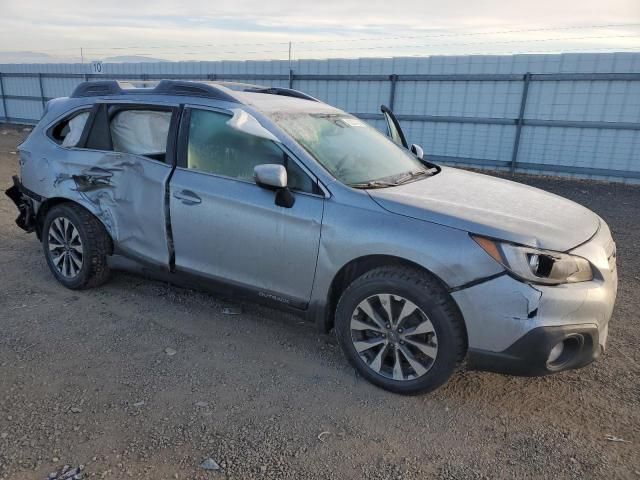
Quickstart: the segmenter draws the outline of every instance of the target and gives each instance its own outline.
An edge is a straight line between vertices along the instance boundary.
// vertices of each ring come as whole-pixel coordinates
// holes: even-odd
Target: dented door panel
[[[81,169],[72,175],[73,188],[95,207],[98,216],[110,231],[120,252],[143,261],[168,267],[169,263],[169,254],[165,216],[165,186],[171,172],[171,166],[137,155],[113,152],[90,152],[88,156],[96,159],[88,168]]]
[[[76,202],[85,207],[100,219],[113,239],[116,247],[121,252],[155,264],[168,265],[169,258],[164,211],[164,201],[165,185],[171,171],[171,166],[140,156],[114,152],[107,152],[82,149],[63,149],[52,143],[34,155],[28,150],[21,152],[22,174],[23,179],[36,179],[36,185],[32,180],[26,187],[39,193],[45,198],[65,198]]]

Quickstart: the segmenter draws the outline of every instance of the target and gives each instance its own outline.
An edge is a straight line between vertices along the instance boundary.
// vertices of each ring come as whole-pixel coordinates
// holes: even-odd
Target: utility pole
[[[81,63],[84,64],[83,48],[81,47],[80,47]]]
[[[289,67],[288,72],[289,70],[289,76],[288,83],[290,90],[293,86],[293,80],[292,59],[292,43],[293,42],[289,41],[289,53],[288,58],[289,56],[289,62],[288,60]]]

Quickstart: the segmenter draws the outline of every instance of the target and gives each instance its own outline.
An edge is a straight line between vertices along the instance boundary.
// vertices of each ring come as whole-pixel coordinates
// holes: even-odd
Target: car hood
[[[586,241],[594,235],[599,226],[599,217],[585,207],[564,198],[529,186],[498,178],[448,167],[442,167],[442,171],[432,177],[395,187],[368,190],[369,195],[383,208],[394,213],[520,244],[551,250],[566,251]]]

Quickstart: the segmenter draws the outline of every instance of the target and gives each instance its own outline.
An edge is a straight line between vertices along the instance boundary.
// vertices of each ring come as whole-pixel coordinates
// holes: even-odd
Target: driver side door
[[[315,178],[273,141],[253,136],[233,128],[228,123],[231,117],[227,111],[193,107],[185,109],[180,132],[179,161],[170,183],[170,212],[175,255],[175,269],[239,287],[267,299],[299,308],[306,308],[311,294],[318,252],[324,204],[324,195]],[[257,164],[284,164],[288,173],[288,183],[296,202],[289,208],[276,205],[275,192],[258,186],[253,179],[253,169]]]

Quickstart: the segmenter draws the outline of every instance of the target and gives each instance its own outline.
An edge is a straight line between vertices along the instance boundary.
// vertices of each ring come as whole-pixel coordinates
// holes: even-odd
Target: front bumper
[[[555,373],[559,371],[584,367],[599,358],[604,347],[600,343],[600,337],[598,328],[594,326],[576,325],[538,327],[531,330],[508,348],[500,353],[477,349],[470,349],[467,358],[467,365],[469,369],[487,371],[520,376],[540,376]],[[559,358],[552,362],[548,361],[551,350],[561,342],[565,346]]]
[[[590,260],[594,271],[593,281],[553,286],[534,285],[521,282],[506,274],[452,293],[463,315],[467,328],[469,348],[467,361],[469,368],[518,375],[543,375],[587,365],[599,357],[605,349],[608,333],[608,327],[617,293],[617,272],[615,262],[615,245],[605,222],[601,221],[600,229],[592,239],[570,252]],[[560,362],[548,362],[549,356],[555,345],[566,340],[565,358]]]

